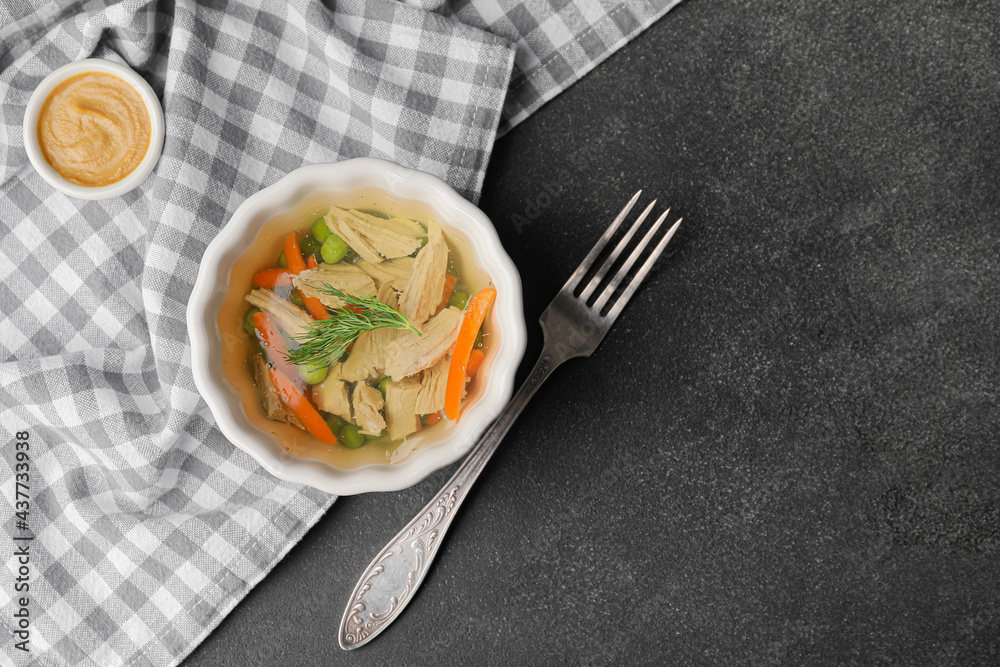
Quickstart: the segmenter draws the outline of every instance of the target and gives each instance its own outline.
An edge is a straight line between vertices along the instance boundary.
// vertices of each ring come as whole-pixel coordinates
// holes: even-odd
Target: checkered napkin
[[[72,2],[0,1],[0,438],[0,507],[4,508],[0,576],[1,665],[166,665],[178,663],[323,514],[334,498],[314,490],[276,480],[222,437],[192,382],[185,319],[186,304],[204,249],[242,200],[303,164],[373,155],[439,175],[472,200],[477,197],[496,132],[513,126],[668,9],[672,1],[470,0],[452,3],[381,0],[261,0]],[[157,168],[140,188],[111,201],[86,202],[59,195],[28,166],[21,139],[23,109],[32,90],[54,68],[89,55],[124,62],[147,77],[164,104],[167,137]],[[25,431],[29,450],[14,446]]]

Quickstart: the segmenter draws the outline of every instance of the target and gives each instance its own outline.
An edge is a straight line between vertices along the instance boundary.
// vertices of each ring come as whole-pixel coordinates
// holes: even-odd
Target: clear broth
[[[373,189],[349,195],[318,194],[307,197],[293,208],[268,220],[234,263],[226,293],[219,308],[217,323],[223,345],[222,369],[225,380],[238,396],[248,419],[258,428],[272,436],[292,456],[324,462],[338,469],[351,469],[368,465],[396,463],[406,459],[421,448],[424,443],[452,425],[447,419],[424,428],[402,441],[393,442],[385,438],[372,441],[357,449],[350,449],[338,444],[326,445],[297,427],[268,419],[261,405],[250,364],[254,343],[243,329],[242,320],[249,305],[244,298],[252,289],[252,277],[257,271],[274,266],[284,240],[293,231],[309,233],[314,222],[327,213],[332,205],[389,216],[405,217],[424,223],[431,218],[441,225],[450,250],[449,261],[460,277],[459,284],[464,285],[470,294],[491,284],[490,278],[477,263],[471,244],[466,237],[448,226],[447,221],[425,204],[396,198],[380,190]],[[483,324],[484,348],[488,351],[493,326],[490,317]],[[477,394],[476,382],[486,374],[481,372],[469,387],[466,403]]]

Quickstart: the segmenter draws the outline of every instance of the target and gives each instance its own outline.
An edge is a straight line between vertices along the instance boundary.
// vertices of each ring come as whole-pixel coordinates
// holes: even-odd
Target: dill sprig
[[[410,330],[422,335],[402,313],[372,297],[362,294],[348,294],[325,283],[316,290],[340,299],[345,305],[332,310],[328,318],[314,322],[308,326],[306,332],[295,337],[300,346],[288,352],[287,357],[290,362],[312,368],[326,367],[339,360],[346,350],[362,333],[382,328],[392,328]]]

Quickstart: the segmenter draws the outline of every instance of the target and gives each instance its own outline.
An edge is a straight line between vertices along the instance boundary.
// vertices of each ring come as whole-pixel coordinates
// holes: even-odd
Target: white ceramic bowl
[[[304,166],[246,200],[205,251],[186,314],[191,342],[194,380],[226,438],[255,458],[273,476],[339,495],[395,490],[411,486],[432,472],[466,455],[512,396],[514,376],[524,352],[526,338],[520,278],[488,218],[437,177],[378,159],[362,158],[336,163]],[[398,463],[373,465],[343,470],[321,462],[290,456],[274,437],[252,425],[239,398],[223,378],[221,363],[222,341],[216,321],[234,263],[267,221],[290,210],[305,198],[320,193],[348,197],[353,193],[376,188],[399,200],[420,202],[431,208],[437,221],[465,237],[471,243],[477,264],[491,278],[498,294],[491,313],[493,332],[481,370],[477,385],[485,387],[465,399],[461,420],[427,437],[413,454]]]
[[[164,139],[164,118],[161,104],[149,84],[137,73],[124,65],[101,59],[85,59],[60,67],[44,78],[31,95],[26,107],[23,124],[23,135],[25,147],[30,163],[46,182],[65,194],[81,199],[90,200],[106,199],[119,196],[137,187],[152,171],[161,153]],[[44,158],[38,140],[37,129],[39,114],[42,106],[54,88],[70,76],[93,71],[105,72],[122,78],[134,87],[144,102],[150,117],[150,144],[145,156],[138,166],[123,179],[104,187],[89,187],[72,183],[63,178]]]

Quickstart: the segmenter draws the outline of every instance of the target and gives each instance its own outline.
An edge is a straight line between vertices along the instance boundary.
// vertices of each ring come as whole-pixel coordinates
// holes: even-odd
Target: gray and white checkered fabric
[[[328,495],[274,479],[222,437],[192,383],[185,320],[186,304],[204,249],[242,200],[300,165],[371,155],[437,174],[471,199],[477,198],[497,129],[513,126],[670,7],[671,1],[565,3],[557,0],[474,0],[450,4],[365,0],[138,0],[74,2],[0,2],[0,435],[4,443],[0,473],[5,543],[0,579],[1,665],[169,665],[178,663],[313,525],[334,500]],[[52,191],[28,165],[21,139],[23,107],[42,77],[63,64],[90,56],[122,61],[147,77],[163,102],[166,124],[164,151],[152,176],[128,195],[104,202],[81,202]],[[15,523],[15,432],[29,431],[29,529]],[[15,593],[16,560],[12,537],[31,535],[30,591]],[[30,598],[30,655],[14,648],[15,613],[22,595]]]
[[[516,44],[517,50],[512,80],[502,114],[499,135],[503,134],[580,78],[680,2],[675,0],[404,0],[408,4],[419,6],[482,29]]]

